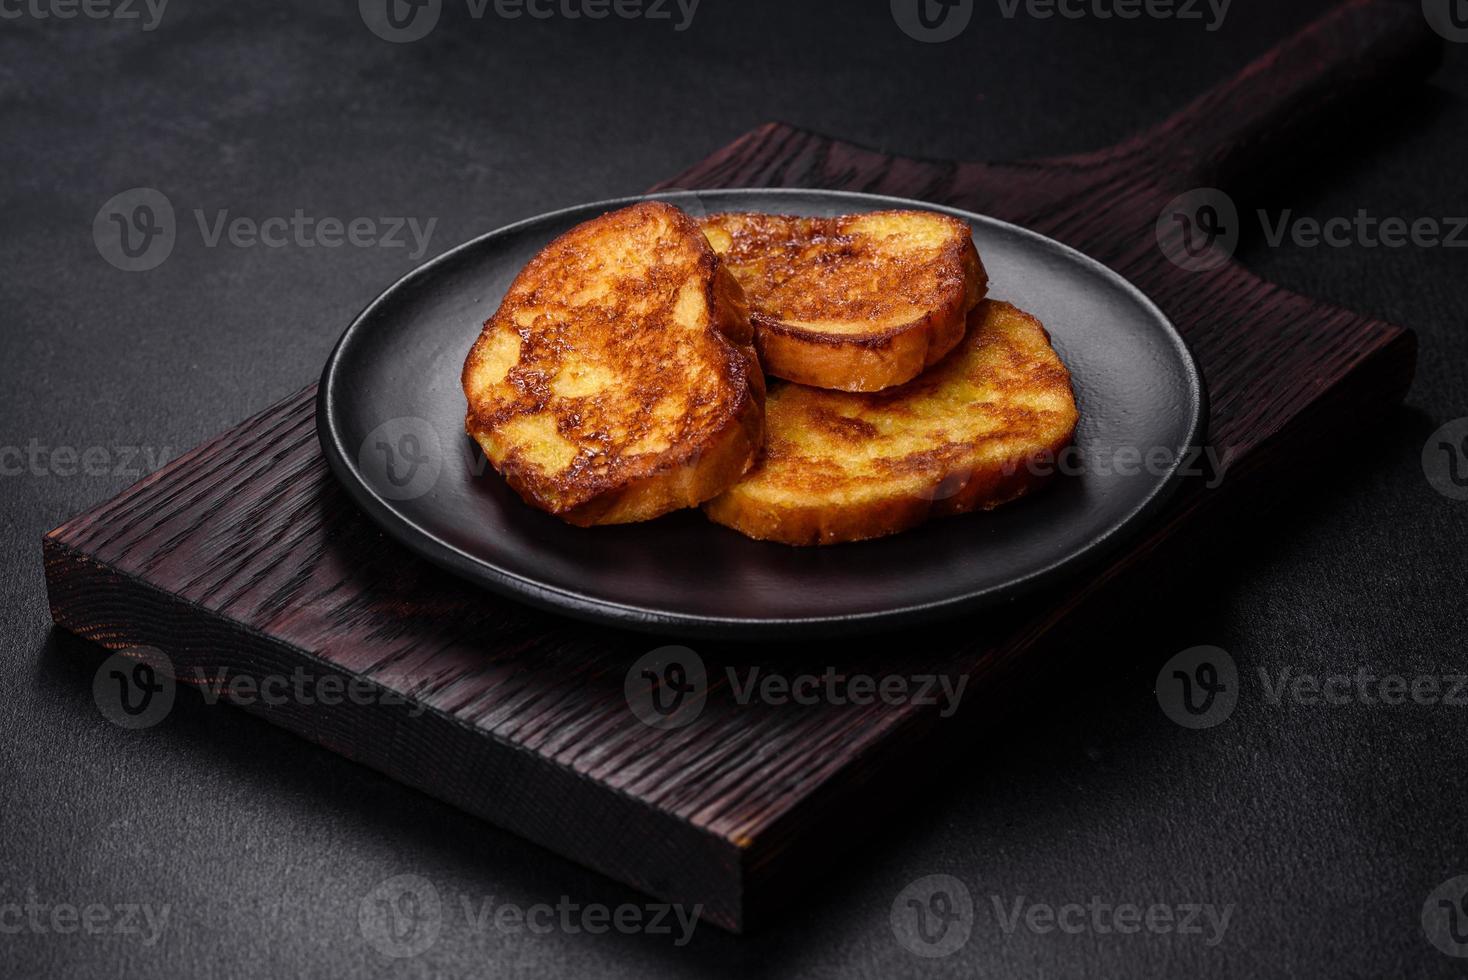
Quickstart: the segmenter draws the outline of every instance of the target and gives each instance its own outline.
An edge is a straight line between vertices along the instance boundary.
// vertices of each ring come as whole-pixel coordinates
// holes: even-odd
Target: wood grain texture
[[[1208,513],[1259,487],[1280,464],[1338,441],[1405,393],[1416,361],[1414,337],[1397,327],[1287,293],[1231,262],[1210,272],[1187,273],[1164,258],[1153,235],[1157,216],[1176,194],[1201,185],[1245,179],[1298,140],[1303,122],[1406,84],[1432,70],[1438,45],[1414,4],[1363,0],[1349,4],[1157,127],[1109,151],[1017,164],[944,163],[893,157],[773,123],[755,131],[660,187],[809,186],[895,194],[968,208],[1019,223],[1079,248],[1130,278],[1174,320],[1202,364],[1212,401],[1209,443],[1234,454],[1227,480],[1215,491],[1191,482],[1143,537],[1105,567],[1066,590],[1020,606],[979,634],[972,625],[905,635],[899,663],[879,639],[842,647],[838,664],[847,673],[967,676],[971,693],[952,720],[931,706],[738,704],[721,676],[724,665],[819,672],[836,657],[812,648],[699,648],[713,680],[704,712],[689,727],[662,732],[642,725],[626,705],[622,687],[629,664],[656,644],[647,638],[561,620],[465,585],[401,551],[354,509],[327,471],[314,430],[314,387],[267,409],[44,537],[46,573],[54,621],[109,648],[158,647],[186,682],[199,670],[364,678],[409,704],[252,706],[267,719],[658,897],[703,905],[705,919],[736,931],[773,912],[792,888],[909,797],[931,738],[979,717],[1023,683],[1042,641],[1058,629],[1077,629],[1131,569]]]

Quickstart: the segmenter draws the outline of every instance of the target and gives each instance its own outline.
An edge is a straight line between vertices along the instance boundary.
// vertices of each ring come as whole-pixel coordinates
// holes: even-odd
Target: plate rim
[[[1184,449],[1201,445],[1210,416],[1208,390],[1193,350],[1170,319],[1144,292],[1119,272],[1069,245],[1011,222],[959,208],[908,198],[834,189],[737,187],[669,190],[582,203],[530,216],[468,239],[412,269],[384,289],[355,316],[332,347],[321,373],[316,399],[315,428],[330,470],[355,504],[390,538],[434,565],[506,597],[582,621],[640,631],[726,639],[763,639],[838,635],[873,628],[890,628],[937,620],[1031,594],[1106,557],[1168,503],[1182,483],[1186,453],[1180,453],[1156,485],[1120,520],[1084,545],[1014,580],[933,600],[880,610],[795,617],[715,616],[658,609],[610,600],[536,581],[460,549],[418,525],[380,496],[360,473],[343,446],[333,399],[343,356],[370,317],[397,292],[487,240],[575,212],[625,207],[644,201],[696,197],[702,194],[789,197],[827,195],[889,207],[914,208],[947,214],[970,223],[999,227],[1059,253],[1117,284],[1153,316],[1178,354],[1186,378],[1191,412]],[[860,547],[860,541],[831,547]]]

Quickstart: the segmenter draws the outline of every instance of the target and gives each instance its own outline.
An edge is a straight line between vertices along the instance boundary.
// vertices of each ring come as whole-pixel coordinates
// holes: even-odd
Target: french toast
[[[727,488],[752,465],[763,439],[764,380],[752,343],[752,329],[742,291],[691,218],[672,205],[649,201],[607,214],[569,230],[543,249],[516,277],[496,313],[486,322],[465,363],[461,378],[468,403],[466,429],[498,472],[527,503],[581,526],[642,521],[681,507],[695,506]]]
[[[767,374],[813,386],[848,391],[876,391],[909,381],[952,349],[964,334],[966,314],[987,294],[987,277],[966,223],[932,211],[882,211],[826,218],[746,213],[716,213],[700,220],[704,232],[743,288],[750,304],[759,356]]]
[[[1042,480],[1040,461],[1053,459],[1071,440],[1078,416],[1068,372],[1050,345],[1048,334],[1038,320],[1006,303],[986,301],[971,311],[966,337],[945,359],[906,385],[871,394],[837,392],[788,383],[771,385],[766,404],[766,439],[763,461],[748,476],[703,506],[708,517],[754,538],[796,545],[828,544],[890,535],[935,517],[993,508],[1025,493]]]

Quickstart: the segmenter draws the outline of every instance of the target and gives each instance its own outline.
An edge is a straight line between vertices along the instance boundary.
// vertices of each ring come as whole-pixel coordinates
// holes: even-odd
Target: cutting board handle
[[[1261,169],[1286,162],[1290,151],[1319,131],[1319,122],[1339,123],[1342,113],[1374,100],[1389,97],[1432,74],[1441,59],[1443,39],[1431,29],[1418,0],[1354,0],[1330,12],[1247,67],[1233,79],[1215,87],[1169,119],[1129,140],[1124,149],[1141,152],[1167,173],[1163,180],[1184,189],[1204,185],[1228,186],[1258,176]]]

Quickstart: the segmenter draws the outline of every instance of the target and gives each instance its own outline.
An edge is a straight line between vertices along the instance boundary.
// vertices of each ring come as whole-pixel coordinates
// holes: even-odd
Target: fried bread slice
[[[827,544],[890,535],[935,517],[993,508],[1025,493],[1042,480],[1056,456],[1071,440],[1078,416],[1068,372],[1050,345],[1048,334],[1036,319],[1006,303],[985,301],[970,314],[967,334],[952,354],[906,385],[871,394],[842,393],[788,383],[772,385],[766,402],[766,442],[762,464],[732,488],[703,506],[708,517],[752,537],[795,545]]]
[[[581,526],[647,520],[674,509],[696,505],[727,488],[750,467],[762,442],[764,382],[752,344],[752,330],[742,292],[690,217],[670,204],[647,202],[613,212],[573,228],[548,245],[516,277],[497,312],[485,324],[464,365],[462,380],[468,403],[466,428],[493,465],[527,503]]]
[[[848,391],[875,391],[906,382],[948,353],[964,335],[966,314],[987,294],[987,277],[966,223],[949,216],[927,211],[886,211],[826,218],[746,213],[713,214],[700,221],[705,234],[743,287],[750,304],[761,362],[768,374],[813,386]]]

